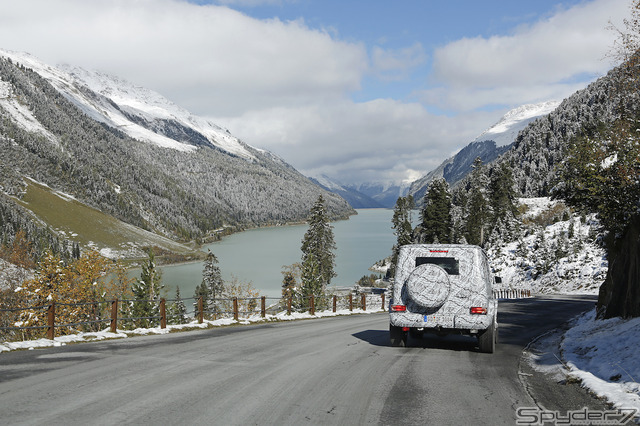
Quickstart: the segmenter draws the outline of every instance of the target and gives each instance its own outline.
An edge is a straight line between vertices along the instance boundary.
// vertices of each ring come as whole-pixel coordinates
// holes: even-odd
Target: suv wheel
[[[398,347],[405,347],[407,340],[407,332],[403,331],[401,327],[390,325],[390,338],[391,346]]]
[[[496,322],[495,324],[495,320],[488,329],[478,336],[479,348],[481,352],[486,353],[494,353],[495,349],[497,337]]]

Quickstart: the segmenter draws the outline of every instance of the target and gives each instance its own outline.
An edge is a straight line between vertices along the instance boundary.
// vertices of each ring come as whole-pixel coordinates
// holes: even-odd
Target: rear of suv
[[[488,353],[494,353],[497,337],[497,300],[493,297],[492,286],[495,280],[485,253],[480,247],[471,245],[415,244],[402,246],[399,254],[389,311],[390,315],[390,337],[392,346],[405,346],[409,334],[413,337],[421,337],[424,332],[432,332],[442,336],[448,334],[459,334],[477,337],[480,351]]]

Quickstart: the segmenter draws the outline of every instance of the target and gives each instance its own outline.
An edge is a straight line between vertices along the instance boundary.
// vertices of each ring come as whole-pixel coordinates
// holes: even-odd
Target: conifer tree
[[[430,185],[428,191],[425,196],[424,205],[421,211],[421,223],[415,231],[415,239],[417,243],[440,243],[445,244],[450,242],[452,226],[452,218],[451,213],[452,207],[451,196],[448,184],[445,179],[436,179]]]
[[[183,324],[188,321],[187,317],[187,313],[186,306],[183,299],[181,297],[180,291],[180,287],[177,285],[176,290],[175,299],[168,309],[168,319],[171,324]]]
[[[320,195],[310,211],[310,216],[308,221],[309,227],[303,238],[301,249],[302,253],[301,274],[303,293],[318,296],[323,294],[326,287],[336,275],[334,271],[335,263],[335,257],[334,250],[336,249],[333,231],[333,227],[330,225],[323,197]]]
[[[464,230],[464,234],[466,241],[470,244],[478,245],[482,246],[487,239],[489,216],[489,209],[488,202],[485,195],[487,190],[488,179],[482,166],[482,160],[478,157],[474,162],[471,174],[471,186],[465,212],[467,212]]]
[[[137,322],[139,327],[150,327],[151,321],[147,318],[159,315],[158,305],[161,295],[161,271],[157,270],[155,263],[154,250],[150,248],[148,252],[148,259],[142,266],[142,270],[140,278],[132,285],[132,290],[135,300],[133,304],[133,316],[140,318]]]
[[[514,184],[513,174],[509,165],[504,162],[499,166],[493,169],[489,184],[489,203],[492,211],[491,220],[492,224],[502,223],[503,228],[497,230],[500,236],[503,240],[508,239],[515,230],[515,218],[517,214],[517,199]]]
[[[218,301],[223,295],[225,289],[220,269],[217,265],[218,261],[217,257],[209,250],[204,264],[203,275],[203,281],[202,283],[207,290],[208,307],[216,313],[219,308]]]
[[[412,243],[412,234],[411,211],[415,206],[413,198],[410,194],[405,197],[399,197],[396,202],[392,219],[392,228],[397,238],[396,243],[392,248],[392,255],[391,264],[388,273],[389,277],[394,275],[400,248],[401,246]]]
[[[287,266],[283,266],[282,275],[283,273],[282,292],[282,296],[284,299],[293,298],[297,290],[298,285],[298,281],[300,277],[300,271],[301,267],[300,263],[296,263]]]
[[[202,308],[204,312],[208,312],[210,308],[209,305],[209,289],[203,280],[195,289],[193,296],[195,300],[193,304],[194,306],[194,314],[197,315],[198,311],[198,299],[202,297]]]

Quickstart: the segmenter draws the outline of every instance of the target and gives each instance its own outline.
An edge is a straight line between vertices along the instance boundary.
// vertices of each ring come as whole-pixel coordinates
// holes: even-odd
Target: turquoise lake
[[[300,249],[303,236],[308,229],[308,225],[297,225],[255,229],[231,235],[218,242],[207,245],[204,250],[210,249],[217,256],[224,281],[231,281],[234,276],[242,283],[250,282],[265,297],[279,297],[281,293],[282,266],[300,262],[302,253]],[[353,286],[362,276],[372,274],[369,268],[377,261],[389,256],[396,238],[391,227],[392,209],[359,209],[357,215],[351,216],[348,220],[332,222],[336,246],[336,277],[332,280],[331,285],[340,287]],[[196,287],[202,280],[203,263],[199,262],[161,267],[163,274],[162,281],[168,291],[168,298],[174,298],[176,285],[180,287],[181,296],[185,298],[192,297]]]

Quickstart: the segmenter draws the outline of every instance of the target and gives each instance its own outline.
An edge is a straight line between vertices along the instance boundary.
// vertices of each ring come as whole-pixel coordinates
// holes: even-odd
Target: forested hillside
[[[548,196],[555,181],[557,172],[556,167],[565,157],[569,141],[585,127],[614,122],[616,99],[613,93],[613,88],[619,76],[619,69],[614,69],[587,87],[564,100],[558,108],[545,117],[539,118],[520,132],[512,148],[497,161],[495,167],[504,162],[511,166],[520,196],[527,197]]]
[[[182,241],[197,240],[222,227],[248,227],[304,220],[315,200],[322,194],[327,202],[328,213],[334,218],[345,217],[354,212],[344,200],[316,186],[290,166],[272,154],[244,145],[251,158],[242,157],[206,143],[207,137],[188,131],[190,139],[180,142],[194,148],[186,150],[164,148],[128,136],[120,130],[92,119],[36,72],[5,57],[0,57],[0,207],[0,228],[3,241],[10,241],[19,228],[27,230],[31,241],[44,239],[35,235],[44,232],[53,242],[58,236],[44,230],[45,224],[38,225],[41,231],[37,231],[33,216],[15,204],[25,193],[28,177],[128,223]],[[78,91],[88,92],[88,87],[77,87]],[[181,129],[185,133],[184,126],[174,126]],[[170,129],[168,120],[164,127]]]

